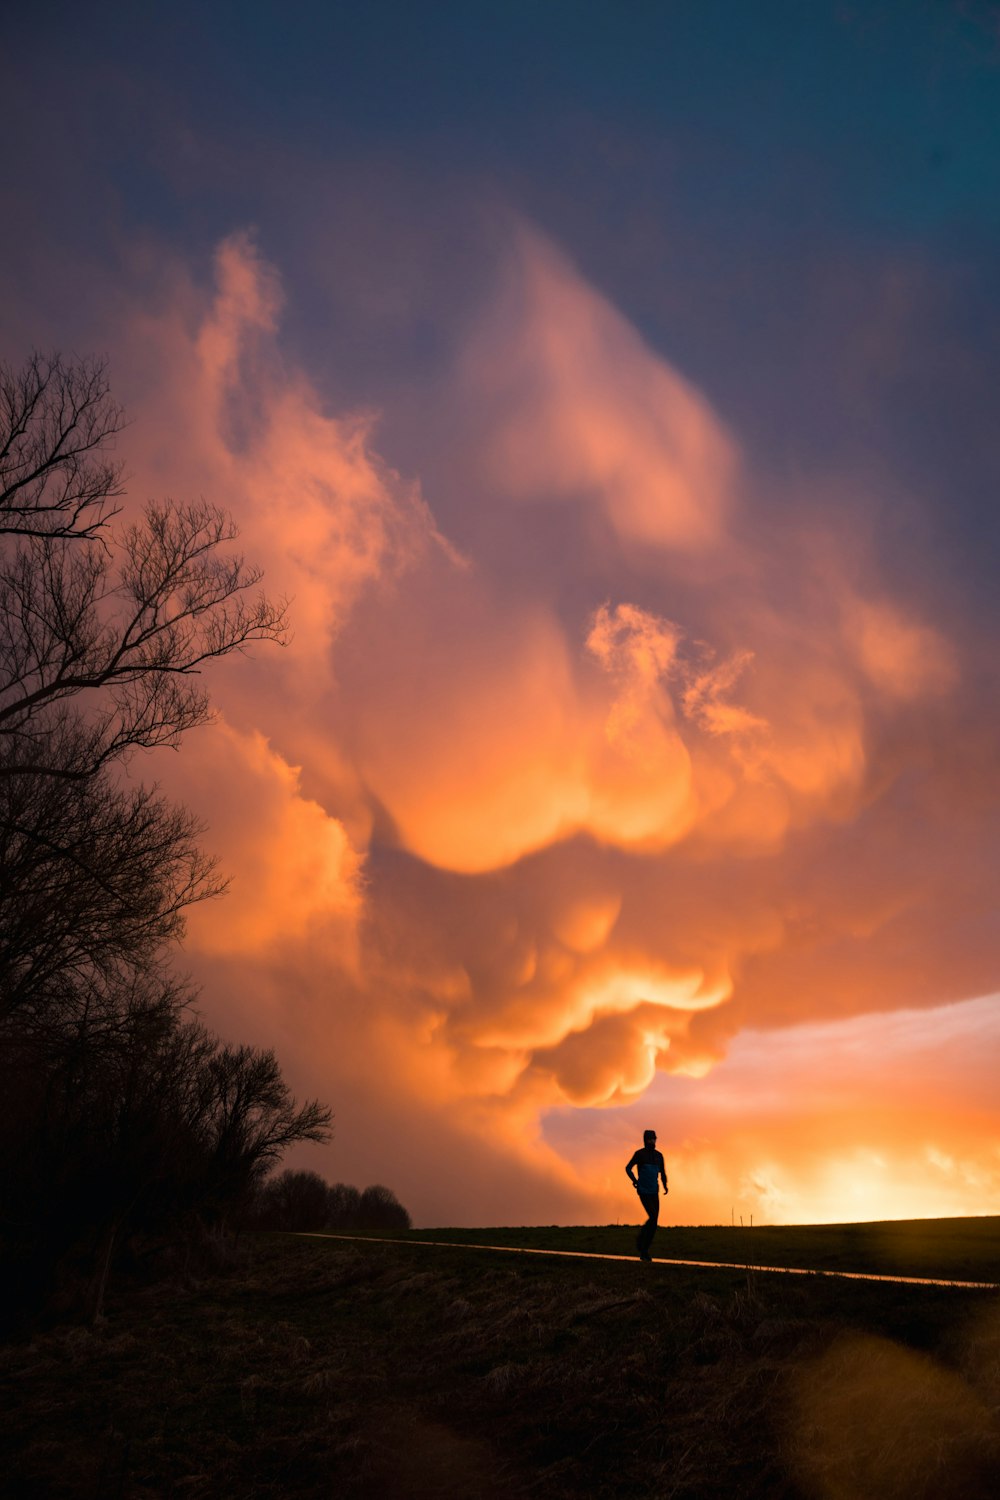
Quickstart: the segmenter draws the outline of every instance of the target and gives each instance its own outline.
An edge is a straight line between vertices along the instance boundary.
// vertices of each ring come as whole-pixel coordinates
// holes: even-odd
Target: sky
[[[192,912],[180,962],[202,986],[202,1016],[224,1036],[275,1048],[294,1090],[333,1106],[334,1139],[289,1159],[337,1181],[389,1184],[421,1225],[627,1222],[636,1212],[623,1164],[651,1126],[667,1159],[674,1222],[828,1222],[999,1211],[998,645],[1000,7],[979,1],[521,3],[64,5],[42,0],[5,18],[6,212],[0,263],[0,356],[16,366],[34,348],[104,354],[131,423],[119,441],[133,507],[150,498],[207,499],[229,508],[270,592],[291,599],[292,642],[219,664],[209,680],[217,717],[178,750],[137,758],[129,771],[194,808],[231,883],[227,896]]]

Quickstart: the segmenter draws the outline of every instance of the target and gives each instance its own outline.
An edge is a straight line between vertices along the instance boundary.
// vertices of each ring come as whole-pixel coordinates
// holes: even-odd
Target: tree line
[[[295,1103],[272,1052],[223,1042],[204,1028],[193,1011],[196,994],[171,963],[188,907],[222,893],[226,884],[198,846],[200,826],[190,813],[124,773],[136,752],[172,745],[211,716],[200,673],[211,661],[285,638],[285,607],[260,591],[261,573],[232,548],[238,533],[226,513],[208,504],[147,503],[138,519],[122,520],[123,472],[113,453],[123,422],[101,359],[67,360],[35,355],[20,370],[0,364],[0,1327],[66,1307],[99,1315],[110,1273],[125,1260],[205,1248],[245,1217],[286,1146],[328,1139],[332,1111],[318,1101]]]
[[[303,1232],[327,1230],[372,1233],[405,1231],[411,1227],[411,1216],[388,1187],[376,1184],[359,1191],[356,1187],[341,1183],[330,1185],[316,1172],[287,1170],[260,1185],[248,1205],[245,1220],[247,1226],[258,1229]]]

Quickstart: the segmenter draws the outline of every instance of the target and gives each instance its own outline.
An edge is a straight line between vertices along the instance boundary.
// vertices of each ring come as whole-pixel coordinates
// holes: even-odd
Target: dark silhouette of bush
[[[188,1254],[234,1227],[256,1187],[290,1143],[327,1138],[331,1112],[315,1102],[296,1106],[272,1053],[224,1044],[195,1022],[178,1016],[172,994],[137,1008],[112,1036],[104,1034],[96,1045],[83,1033],[55,1048],[50,1038],[7,1041],[0,1051],[0,1291],[8,1314],[30,1315],[44,1306],[100,1314],[109,1273],[117,1257],[150,1253],[169,1244],[184,1246]]]
[[[371,1186],[360,1192],[354,1187],[341,1183],[330,1186],[315,1172],[287,1170],[260,1185],[248,1204],[243,1221],[249,1228],[301,1232],[332,1230],[344,1232],[364,1231],[369,1232],[406,1230],[411,1227],[410,1215],[390,1189],[380,1185]]]
[[[341,1230],[345,1232],[357,1229],[360,1224],[360,1212],[361,1194],[357,1188],[343,1183],[335,1183],[329,1190],[329,1214],[327,1227]]]
[[[329,1219],[329,1189],[324,1179],[314,1172],[287,1170],[260,1186],[247,1214],[247,1221],[252,1227],[300,1232],[318,1231],[327,1227]]]
[[[374,1185],[365,1189],[360,1196],[359,1216],[361,1227],[369,1231],[384,1230],[408,1230],[411,1226],[410,1215],[390,1189],[381,1185]]]

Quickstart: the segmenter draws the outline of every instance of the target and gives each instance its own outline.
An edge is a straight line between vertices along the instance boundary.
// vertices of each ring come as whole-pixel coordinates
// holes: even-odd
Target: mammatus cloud
[[[980,813],[993,777],[964,645],[913,600],[895,596],[836,509],[758,494],[736,440],[708,405],[549,244],[526,231],[516,236],[496,298],[469,333],[444,400],[454,401],[453,458],[468,493],[462,551],[441,533],[430,497],[379,459],[372,415],[332,416],[314,386],[279,353],[280,280],[244,236],[221,245],[211,299],[181,279],[165,311],[136,318],[126,359],[143,373],[131,465],[149,492],[204,493],[233,511],[272,591],[291,595],[295,637],[287,651],[219,672],[220,722],[186,744],[163,778],[211,822],[208,841],[234,876],[231,897],[193,916],[188,949],[215,1014],[280,1041],[298,1085],[330,1096],[339,1116],[337,1147],[386,1177],[382,1151],[401,1151],[411,1177],[392,1181],[423,1218],[615,1216],[623,1207],[599,1167],[602,1151],[554,1145],[543,1124],[556,1111],[624,1109],[619,1125],[670,1074],[696,1087],[742,1030],[949,1002],[995,987],[1000,957],[986,902],[997,844]],[[714,1167],[701,1152],[702,1203],[754,1166],[721,1137]],[[666,1145],[691,1156],[681,1119],[660,1129]],[[951,773],[957,736],[972,774]],[[774,1212],[796,1216],[793,1191]]]

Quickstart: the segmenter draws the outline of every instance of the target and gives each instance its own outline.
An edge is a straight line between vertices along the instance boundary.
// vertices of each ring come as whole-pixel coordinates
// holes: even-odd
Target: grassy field
[[[58,1328],[0,1350],[0,1489],[10,1500],[149,1500],[172,1497],[254,1500],[341,1496],[449,1500],[518,1496],[571,1500],[630,1495],[671,1500],[864,1497],[975,1500],[1000,1493],[1000,1300],[996,1293],[735,1272],[525,1257],[417,1246],[261,1236],[251,1241],[244,1264],[202,1283],[113,1288],[106,1322],[96,1329]],[[972,1231],[959,1222],[939,1235],[934,1268],[981,1265],[966,1242]],[[675,1235],[702,1233],[705,1258],[716,1258],[712,1231],[669,1231],[656,1248],[673,1253]],[[602,1248],[614,1230],[532,1231],[537,1235],[596,1235]],[[836,1237],[814,1242],[823,1255],[838,1254]],[[802,1231],[784,1231],[801,1262]],[[996,1221],[971,1221],[988,1239]]]
[[[678,1227],[660,1224],[653,1249],[656,1257],[750,1264],[759,1267],[794,1267],[825,1271],[854,1271],[872,1274],[938,1277],[960,1280],[1000,1282],[1000,1216],[813,1226],[744,1226]],[[406,1238],[625,1255],[633,1255],[636,1226],[592,1227],[533,1227],[490,1229],[430,1229],[410,1231]]]

